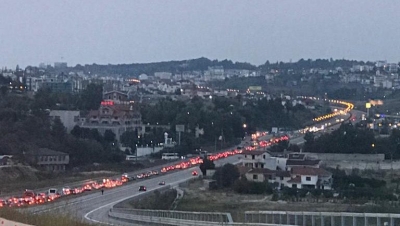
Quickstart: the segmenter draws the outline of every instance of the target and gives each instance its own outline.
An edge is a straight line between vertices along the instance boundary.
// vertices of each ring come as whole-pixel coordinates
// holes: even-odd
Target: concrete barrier
[[[8,220],[3,218],[0,218],[0,226],[32,226],[34,225],[30,225],[17,222]]]
[[[324,162],[340,161],[359,162],[376,162],[385,160],[385,155],[383,154],[356,154],[358,153],[352,154],[331,153],[312,153],[304,152],[307,156],[308,157],[312,158],[319,159]]]

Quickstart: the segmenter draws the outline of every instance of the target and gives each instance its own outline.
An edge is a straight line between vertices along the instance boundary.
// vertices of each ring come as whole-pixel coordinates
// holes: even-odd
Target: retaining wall
[[[0,226],[33,226],[31,225],[25,224],[13,221],[8,220],[3,218],[0,218]]]
[[[349,154],[329,153],[305,153],[308,157],[322,160],[323,162],[342,161],[347,161],[352,162],[350,161],[359,162],[375,162],[382,161],[386,158],[384,154]]]

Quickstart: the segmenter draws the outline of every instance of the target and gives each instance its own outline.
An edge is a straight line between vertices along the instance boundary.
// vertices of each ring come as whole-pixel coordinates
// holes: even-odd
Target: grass
[[[150,194],[139,199],[135,198],[127,200],[117,204],[115,207],[118,208],[123,208],[144,209],[166,210],[169,210],[171,206],[177,195],[177,191],[175,189],[171,189],[163,192],[160,192],[157,190]]]
[[[71,215],[67,214],[54,214],[50,213],[40,214],[34,214],[23,212],[18,211],[14,209],[8,208],[2,208],[0,211],[0,217],[5,218],[5,219],[22,223],[38,226],[56,226],[54,225],[61,226],[94,226],[81,220],[74,219]]]

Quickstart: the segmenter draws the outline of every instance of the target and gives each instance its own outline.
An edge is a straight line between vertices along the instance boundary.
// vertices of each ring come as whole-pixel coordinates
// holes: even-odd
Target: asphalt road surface
[[[35,213],[53,212],[58,213],[68,213],[77,218],[82,218],[93,223],[104,223],[110,225],[133,225],[111,219],[109,219],[107,214],[110,208],[117,203],[140,195],[144,193],[148,193],[163,187],[173,187],[194,177],[191,172],[194,170],[200,171],[197,166],[193,168],[176,171],[162,175],[157,176],[147,179],[139,179],[133,182],[131,182],[123,186],[111,189],[104,189],[104,195],[102,195],[100,190],[96,190],[92,193],[88,195],[74,197],[67,200],[59,200],[55,202],[44,205],[39,205],[25,210]],[[146,186],[147,192],[139,191],[139,186]],[[165,181],[166,185],[162,186],[158,185],[160,181]]]

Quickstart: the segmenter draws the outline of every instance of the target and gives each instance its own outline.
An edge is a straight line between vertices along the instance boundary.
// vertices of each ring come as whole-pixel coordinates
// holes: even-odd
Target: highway
[[[137,197],[144,193],[148,193],[153,191],[162,187],[173,187],[194,177],[191,173],[194,170],[200,171],[198,167],[187,169],[177,170],[149,178],[150,179],[138,179],[123,186],[107,190],[106,188],[103,196],[99,190],[92,191],[90,194],[79,195],[75,197],[70,196],[66,199],[61,199],[55,202],[48,203],[44,205],[33,206],[24,210],[36,213],[53,212],[64,213],[68,213],[77,218],[80,218],[93,223],[109,225],[132,225],[132,223],[127,223],[114,220],[109,218],[107,214],[111,207],[117,203],[132,198]],[[215,161],[216,166],[221,166],[227,163],[235,163],[239,162],[239,158],[237,155]],[[290,143],[299,144],[305,141],[303,140],[304,134],[295,134]],[[336,119],[331,119],[315,124],[319,126],[331,122],[333,130],[339,127],[340,123],[333,125],[336,121]],[[138,192],[139,186],[147,186],[147,192]],[[357,115],[356,119],[359,120],[361,112],[352,110],[352,115]],[[248,146],[249,138],[246,138],[239,146]],[[261,140],[266,139],[271,139],[271,134],[260,138]],[[349,118],[350,114],[340,116],[345,120]],[[166,181],[164,186],[157,185],[161,181]],[[140,172],[129,173],[131,177]],[[320,132],[329,132],[330,128],[327,129]],[[151,168],[159,170],[161,166]],[[141,172],[145,172],[151,169],[147,169],[145,170],[141,170]],[[172,163],[167,164],[172,166]]]
[[[97,190],[88,195],[79,196],[66,200],[61,200],[43,205],[34,206],[25,210],[35,213],[43,213],[47,212],[58,213],[68,213],[77,218],[82,218],[93,223],[105,223],[109,225],[126,225],[121,222],[117,222],[114,220],[108,218],[107,213],[113,205],[127,199],[139,196],[143,193],[148,193],[160,188],[165,187],[169,188],[195,177],[191,174],[193,170],[199,171],[198,167],[187,169],[173,172],[147,179],[139,179],[133,182],[131,182],[123,186],[104,191],[104,195],[103,196],[99,190]],[[139,191],[139,186],[146,186],[147,192]],[[167,183],[163,186],[158,185],[160,181],[164,181]],[[125,224],[129,226],[133,224]]]

